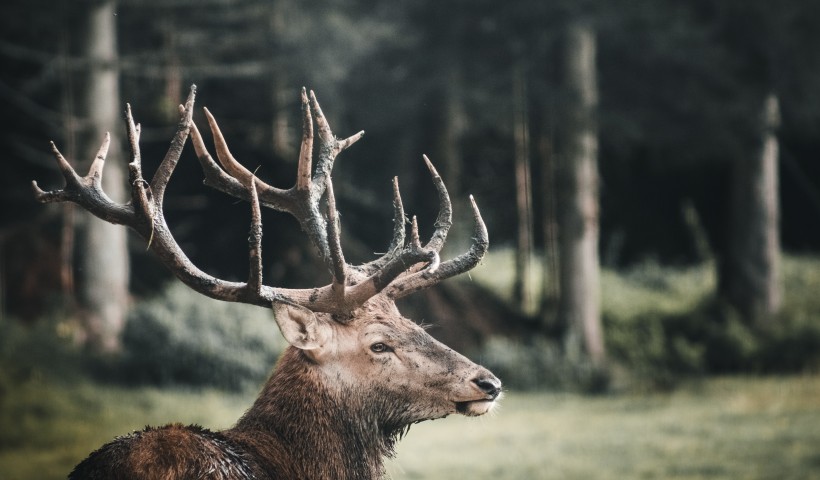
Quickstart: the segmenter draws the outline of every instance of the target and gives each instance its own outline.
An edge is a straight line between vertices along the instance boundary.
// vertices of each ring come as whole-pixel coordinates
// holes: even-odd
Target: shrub
[[[748,325],[735,310],[715,299],[707,299],[692,311],[676,314],[646,314],[624,319],[605,318],[608,345],[612,358],[621,362],[639,379],[658,387],[672,387],[681,377],[708,374],[753,373],[798,373],[817,370],[820,365],[820,324],[784,316],[773,320],[769,326],[756,328]]]
[[[84,366],[85,354],[73,344],[70,334],[69,320],[54,314],[48,314],[35,323],[27,324],[16,319],[7,317],[0,319],[0,399],[5,390],[19,384],[47,376],[69,380],[74,379]]]
[[[230,389],[238,389],[250,384],[256,385],[267,376],[285,345],[270,311],[259,307],[216,301],[192,291],[184,285],[175,282],[159,297],[139,303],[130,313],[123,339],[124,353],[117,366],[117,374],[128,383],[174,384],[178,383],[199,386],[209,385]]]
[[[541,336],[534,336],[524,340],[515,340],[500,336],[495,336],[488,339],[477,356],[480,362],[496,374],[504,383],[505,387],[520,390],[577,390],[588,393],[597,393],[606,389],[609,381],[608,374],[586,361],[571,361],[567,359],[559,345],[554,341]]]

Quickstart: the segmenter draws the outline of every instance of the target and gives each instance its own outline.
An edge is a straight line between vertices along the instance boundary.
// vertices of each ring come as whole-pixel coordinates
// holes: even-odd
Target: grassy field
[[[509,393],[493,416],[477,418],[455,417],[414,426],[399,446],[397,458],[389,462],[388,470],[392,479],[659,479],[820,479],[820,377],[724,378],[689,384],[673,393],[629,394],[593,397],[554,393]],[[218,428],[229,426],[252,401],[253,394],[228,394],[216,391],[134,390],[85,384],[70,386],[34,379],[0,401],[0,480],[64,478],[75,462],[112,437],[146,425],[178,420]]]
[[[400,446],[397,459],[392,462],[390,469],[393,479],[667,479],[807,479],[820,477],[820,378],[720,379],[689,386],[674,393],[637,396],[580,397],[569,394],[511,394],[496,416],[484,419],[457,418],[417,426]]]

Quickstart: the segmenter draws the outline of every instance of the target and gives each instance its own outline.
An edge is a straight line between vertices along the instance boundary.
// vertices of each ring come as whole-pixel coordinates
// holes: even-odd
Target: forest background
[[[334,174],[347,254],[352,261],[365,261],[386,248],[391,229],[390,180],[398,175],[408,211],[423,220],[434,218],[438,203],[421,158],[426,153],[440,170],[456,206],[450,253],[468,245],[471,231],[467,195],[476,197],[490,231],[491,253],[475,273],[409,300],[403,309],[432,326],[431,333],[496,370],[512,388],[602,392],[636,388],[669,389],[684,379],[727,373],[813,373],[820,364],[820,260],[820,55],[820,5],[808,0],[782,2],[681,0],[641,1],[426,1],[414,2],[253,0],[5,1],[0,18],[0,137],[6,158],[0,184],[1,394],[51,370],[70,369],[104,383],[214,386],[235,389],[260,383],[283,345],[263,312],[212,305],[178,287],[136,236],[92,218],[67,204],[38,205],[29,186],[33,179],[46,190],[63,184],[47,140],[52,140],[83,173],[107,130],[115,145],[106,164],[106,190],[117,202],[126,200],[123,106],[128,101],[142,126],[141,145],[146,172],[152,172],[164,154],[177,121],[177,106],[196,83],[199,102],[216,114],[235,156],[271,184],[288,187],[294,177],[300,127],[299,88],[314,89],[340,136],[365,129],[366,138],[342,156]],[[244,278],[249,208],[207,188],[188,146],[165,200],[165,213],[178,240],[194,262],[219,278]],[[326,276],[292,220],[266,211],[265,276],[269,284],[301,287],[327,283]]]
[[[791,400],[810,413],[820,361],[820,40],[820,3],[815,1],[709,0],[524,1],[222,0],[6,0],[0,8],[0,140],[6,156],[0,181],[0,421],[0,462],[30,446],[50,453],[84,435],[90,420],[77,413],[82,405],[127,396],[134,405],[155,404],[151,386],[247,391],[258,388],[283,346],[267,311],[213,303],[181,287],[147,251],[143,240],[64,204],[38,205],[30,181],[49,191],[63,184],[48,143],[51,139],[83,174],[108,130],[114,142],[105,169],[105,189],[116,202],[126,200],[123,109],[128,101],[141,128],[143,167],[150,175],[164,156],[178,120],[177,106],[196,83],[199,103],[215,113],[235,156],[267,182],[285,188],[294,182],[300,127],[299,89],[313,88],[340,137],[365,129],[366,137],[341,156],[333,174],[348,260],[362,263],[388,246],[392,229],[391,178],[398,175],[407,211],[432,226],[438,203],[421,155],[426,153],[441,172],[456,208],[448,255],[463,249],[472,235],[467,195],[475,196],[490,231],[490,254],[475,272],[409,298],[402,311],[431,326],[430,333],[490,367],[514,390],[576,391],[612,394],[669,391],[684,382],[729,374],[798,374],[798,384],[762,383],[779,391],[803,391]],[[208,188],[188,145],[165,199],[165,214],[178,241],[194,263],[219,278],[246,277],[249,207]],[[265,211],[265,276],[267,284],[300,287],[327,284],[328,278],[291,218]],[[792,447],[778,459],[794,458],[797,478],[818,465],[816,457]],[[99,442],[90,437],[53,463],[60,472]],[[72,414],[83,420],[85,427],[58,427]],[[743,385],[769,400],[773,391]],[[511,405],[538,405],[541,396]],[[813,434],[793,434],[797,445]]]

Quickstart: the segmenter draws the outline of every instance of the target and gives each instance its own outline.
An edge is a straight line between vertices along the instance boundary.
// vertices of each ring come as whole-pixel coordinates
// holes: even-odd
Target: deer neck
[[[254,404],[228,433],[258,452],[270,465],[265,469],[305,478],[374,479],[384,477],[383,456],[392,456],[394,443],[401,429],[380,425],[378,410],[364,405],[355,392],[350,392],[335,386],[328,387],[316,365],[295,348],[289,348],[280,360],[277,367]],[[282,469],[291,467],[293,471],[287,472]]]

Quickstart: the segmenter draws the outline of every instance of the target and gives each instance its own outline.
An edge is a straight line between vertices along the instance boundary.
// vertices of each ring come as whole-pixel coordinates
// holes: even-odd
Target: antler
[[[302,89],[303,131],[296,182],[290,189],[275,188],[260,180],[233,157],[214,117],[205,109],[220,167],[209,154],[198,130],[191,120],[196,89],[193,85],[185,106],[180,106],[181,119],[168,152],[149,183],[142,176],[139,145],[140,126],[134,123],[129,104],[126,119],[131,156],[129,170],[132,198],[128,204],[116,204],[101,189],[101,176],[109,141],[107,135],[87,175],[80,178],[52,143],[52,150],[67,183],[63,189],[45,192],[32,182],[36,199],[42,203],[72,201],[105,221],[130,226],[148,241],[149,247],[177,277],[194,290],[216,299],[267,306],[279,301],[299,305],[314,311],[338,314],[348,313],[382,291],[392,298],[398,298],[473,268],[481,260],[488,246],[487,232],[475,202],[471,198],[476,224],[474,241],[469,251],[451,260],[441,263],[438,257],[452,222],[452,209],[446,187],[428,158],[424,157],[439,195],[440,209],[434,234],[425,246],[421,246],[416,219],[411,220],[411,242],[405,243],[405,218],[397,179],[394,179],[394,235],[388,252],[381,258],[360,266],[349,265],[345,260],[341,245],[339,220],[330,175],[336,156],[361,138],[363,131],[341,141],[335,137],[313,93]],[[206,184],[235,197],[251,202],[252,220],[249,241],[249,276],[247,282],[231,282],[215,278],[193,265],[173,238],[163,215],[162,203],[166,186],[177,163],[189,133],[205,175]],[[289,289],[266,286],[262,280],[261,253],[261,206],[289,213],[298,221],[319,253],[333,277],[332,283],[321,288],[305,289]],[[314,139],[319,149],[314,166]],[[314,138],[314,119],[318,130],[318,139]]]

